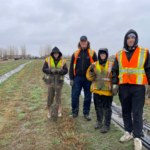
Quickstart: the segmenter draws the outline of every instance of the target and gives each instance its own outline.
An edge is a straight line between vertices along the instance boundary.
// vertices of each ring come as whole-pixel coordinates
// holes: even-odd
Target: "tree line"
[[[14,58],[16,56],[20,56],[25,58],[27,56],[27,52],[26,47],[25,45],[21,45],[20,48],[20,54],[18,48],[14,46],[9,46],[5,49],[6,48],[0,48],[0,55],[1,59],[3,57],[9,56],[10,58]]]

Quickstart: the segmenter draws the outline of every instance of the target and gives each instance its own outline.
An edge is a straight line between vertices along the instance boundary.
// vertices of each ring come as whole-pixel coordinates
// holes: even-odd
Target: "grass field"
[[[3,75],[8,72],[16,68],[22,64],[23,64],[29,61],[30,60],[20,60],[16,61],[10,61],[6,63],[7,62],[3,62],[3,64],[1,61],[0,66],[0,76]]]
[[[25,66],[22,70],[17,73],[13,75],[5,81],[0,84],[0,124],[0,150],[6,150],[10,149],[19,150],[59,150],[120,150],[133,150],[133,141],[128,142],[123,144],[119,143],[119,139],[124,133],[117,127],[113,124],[111,124],[111,130],[106,134],[101,134],[99,130],[94,131],[94,127],[96,124],[96,116],[93,104],[91,107],[91,111],[92,121],[88,122],[83,118],[82,110],[83,104],[83,99],[84,98],[80,97],[80,110],[79,117],[75,119],[70,119],[69,116],[71,112],[71,88],[65,83],[63,88],[62,95],[62,100],[63,106],[62,117],[58,119],[56,123],[51,120],[47,119],[45,107],[46,107],[47,91],[46,87],[42,79],[43,75],[42,70],[43,62],[39,60],[35,60]]]

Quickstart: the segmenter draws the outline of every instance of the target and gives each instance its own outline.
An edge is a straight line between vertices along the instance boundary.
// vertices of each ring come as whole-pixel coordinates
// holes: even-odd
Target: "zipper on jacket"
[[[82,77],[83,75],[83,70],[84,58],[84,51],[83,49],[83,53],[82,64]]]

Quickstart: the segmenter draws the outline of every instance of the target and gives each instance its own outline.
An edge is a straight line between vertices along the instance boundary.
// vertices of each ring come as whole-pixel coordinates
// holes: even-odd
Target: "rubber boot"
[[[110,127],[108,126],[104,126],[104,127],[101,131],[101,133],[107,133],[108,131],[109,129],[110,131]]]
[[[97,125],[95,126],[95,130],[101,128],[102,126],[101,122],[99,121]]]

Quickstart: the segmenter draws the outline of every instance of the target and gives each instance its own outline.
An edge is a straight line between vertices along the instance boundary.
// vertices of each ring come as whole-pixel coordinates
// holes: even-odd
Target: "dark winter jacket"
[[[129,30],[126,34],[124,38],[124,48],[126,51],[126,55],[129,62],[136,48],[137,46],[138,48],[138,34],[135,32],[137,31],[135,31],[131,29],[132,30]],[[118,76],[119,74],[119,67],[117,59],[115,58],[114,64],[112,70],[112,83],[114,84],[118,84],[119,80]],[[147,55],[146,61],[144,66],[146,74],[148,81],[149,85],[150,83],[150,59],[149,52],[148,50]],[[128,48],[127,41],[127,37],[130,33],[134,33],[136,36],[135,42],[132,48],[131,49],[130,51]]]
[[[62,54],[58,48],[56,47],[55,46],[52,50],[51,54],[49,55],[52,56],[54,60],[55,65],[56,67],[58,63],[62,56]],[[44,66],[43,64],[43,69],[42,69],[44,73],[48,74],[52,74],[51,69],[52,68],[49,68],[48,64],[45,60]],[[61,75],[64,75],[68,73],[68,69],[66,64],[65,64],[62,69],[61,71]],[[59,53],[59,55],[58,59],[55,59],[53,55],[53,53]]]
[[[76,76],[86,77],[86,72],[88,68],[91,64],[89,55],[88,50],[88,48],[87,48],[83,50],[82,48],[79,54],[77,59],[75,71],[76,71]],[[75,79],[74,78],[73,68],[75,57],[74,59],[74,55],[73,53],[71,60],[69,75],[71,80]],[[93,57],[94,62],[97,61],[97,56],[95,52],[93,56],[92,59]]]

